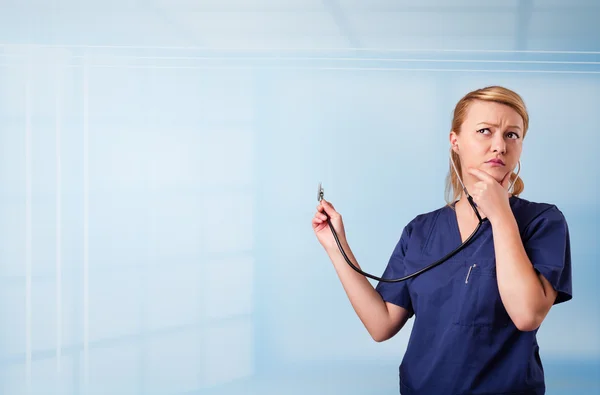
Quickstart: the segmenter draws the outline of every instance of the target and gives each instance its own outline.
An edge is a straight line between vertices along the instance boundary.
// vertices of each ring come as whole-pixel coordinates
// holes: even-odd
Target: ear
[[[453,131],[451,131],[449,137],[450,142],[452,149],[455,153],[458,153],[458,135]]]

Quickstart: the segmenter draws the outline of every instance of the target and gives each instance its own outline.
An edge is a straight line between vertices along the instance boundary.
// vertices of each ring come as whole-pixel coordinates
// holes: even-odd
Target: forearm
[[[497,280],[500,295],[506,310],[517,327],[523,330],[532,330],[538,327],[544,317],[545,292],[539,277],[527,255],[523,245],[515,218],[512,214],[506,216],[492,224],[496,263]]]
[[[359,318],[369,333],[374,339],[379,341],[384,340],[390,336],[390,332],[393,331],[390,315],[385,302],[379,294],[364,275],[360,274],[350,267],[337,247],[337,245],[327,251],[349,300]],[[355,267],[361,269],[349,246],[345,241],[340,240],[343,248],[346,254]]]

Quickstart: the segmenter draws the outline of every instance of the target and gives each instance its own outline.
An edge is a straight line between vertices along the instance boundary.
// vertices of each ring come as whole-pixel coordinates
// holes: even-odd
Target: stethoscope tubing
[[[475,229],[467,239],[456,248],[438,260],[423,268],[413,273],[400,278],[388,279],[376,276],[368,273],[362,270],[353,264],[345,252],[328,214],[324,212],[330,229],[333,235],[339,250],[349,266],[357,272],[364,276],[381,282],[392,283],[403,282],[422,274],[438,266],[455,255],[467,246],[472,240],[481,227],[483,223],[487,221],[487,218],[482,218],[472,197],[468,192],[459,174],[451,154],[450,155],[450,161],[470,205],[474,211],[478,219],[478,223]],[[320,182],[317,198],[319,202],[323,199],[324,193]],[[509,191],[518,176],[518,172],[517,175],[509,187]]]

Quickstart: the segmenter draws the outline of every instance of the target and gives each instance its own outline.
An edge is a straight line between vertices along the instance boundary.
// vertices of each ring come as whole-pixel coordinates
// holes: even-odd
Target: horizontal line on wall
[[[211,47],[189,46],[152,46],[130,45],[94,45],[60,44],[0,43],[0,47],[37,48],[80,49],[107,49],[126,50],[135,49],[168,50],[223,51],[248,52],[262,52],[266,51],[289,52],[340,52],[344,51],[353,52],[367,52],[396,53],[400,52],[431,53],[485,53],[508,54],[556,54],[599,55],[600,51],[553,50],[521,50],[499,49],[446,49],[436,48],[422,49],[400,48],[358,48],[354,47],[340,48],[310,48],[252,47]]]
[[[399,72],[453,72],[476,73],[509,73],[572,74],[600,74],[600,70],[529,70],[507,69],[454,69],[420,68],[410,68],[354,67],[278,67],[256,66],[157,66],[135,65],[90,65],[91,68],[135,69],[169,69],[180,70],[184,69],[199,70],[274,70],[290,71],[309,70],[334,71],[386,71],[390,72],[394,71]],[[0,68],[19,68],[23,65],[13,64],[0,64]],[[65,67],[74,68],[79,68],[84,66],[78,65],[65,65]]]
[[[286,61],[322,61],[365,62],[369,61],[380,62],[403,62],[412,63],[416,62],[433,63],[487,63],[510,64],[541,64],[564,65],[600,65],[600,61],[581,61],[559,60],[539,60],[499,59],[451,59],[405,58],[353,57],[310,57],[288,56],[284,57],[275,55],[269,56],[161,56],[148,56],[122,55],[116,56],[111,54],[95,55],[96,56],[119,59],[138,60],[203,60],[207,61],[222,60],[263,60]],[[94,56],[89,56],[75,55],[68,58],[73,59],[93,59]],[[0,54],[0,58],[18,58],[19,56],[15,54]],[[57,63],[53,66],[63,66],[63,63]],[[94,67],[95,63],[91,62],[87,64]]]

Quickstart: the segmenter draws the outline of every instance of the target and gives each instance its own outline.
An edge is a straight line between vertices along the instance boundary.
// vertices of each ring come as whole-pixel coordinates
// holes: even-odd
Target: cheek
[[[463,151],[463,161],[467,164],[473,165],[482,163],[489,159],[489,146],[481,143],[476,142],[472,142],[466,146],[467,149]]]
[[[520,141],[515,141],[510,147],[511,149],[509,153],[511,157],[515,158],[515,162],[516,161],[520,158],[522,151],[522,145]]]

